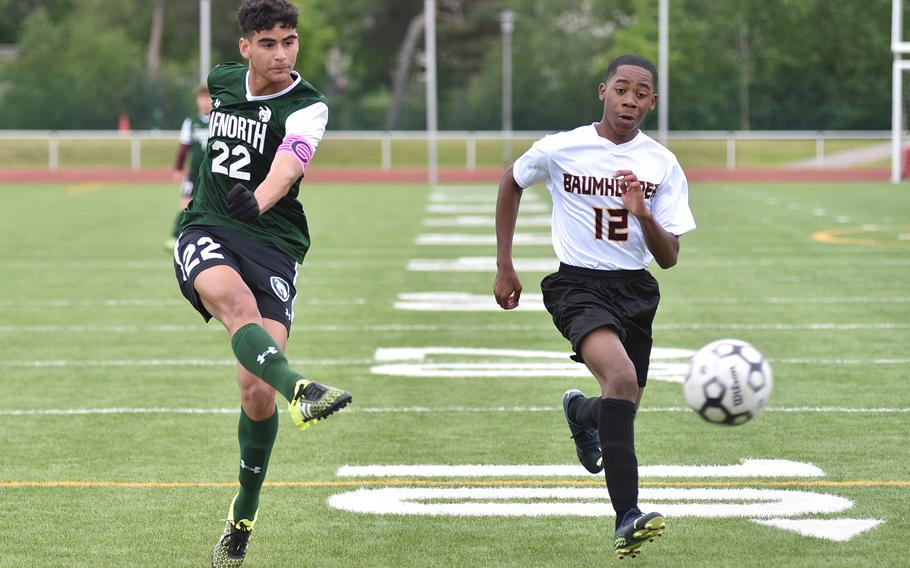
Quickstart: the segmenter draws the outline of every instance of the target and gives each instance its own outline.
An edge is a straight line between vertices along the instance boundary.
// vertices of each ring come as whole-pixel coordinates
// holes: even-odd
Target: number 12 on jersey
[[[628,210],[621,208],[600,208],[594,207],[594,239],[599,240],[604,240],[604,222],[606,218],[606,239],[613,241],[627,241],[629,232],[628,225]]]

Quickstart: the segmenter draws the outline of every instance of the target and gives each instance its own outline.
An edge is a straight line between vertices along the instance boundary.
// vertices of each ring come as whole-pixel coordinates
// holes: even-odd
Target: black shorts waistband
[[[643,269],[631,270],[601,270],[581,267],[560,263],[559,268],[559,272],[564,273],[582,275],[588,277],[602,279],[637,279],[649,274],[647,270]]]

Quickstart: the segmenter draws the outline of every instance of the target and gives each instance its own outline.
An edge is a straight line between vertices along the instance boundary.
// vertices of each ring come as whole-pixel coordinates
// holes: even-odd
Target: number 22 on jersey
[[[220,140],[213,142],[211,148],[212,155],[211,162],[211,172],[222,174],[234,179],[249,181],[251,176],[244,168],[252,162],[249,152],[245,145],[239,144],[231,148],[224,142]]]

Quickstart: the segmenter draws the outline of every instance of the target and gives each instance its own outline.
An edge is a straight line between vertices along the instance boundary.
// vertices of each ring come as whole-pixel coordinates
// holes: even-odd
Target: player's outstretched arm
[[[497,271],[494,283],[494,296],[499,306],[506,310],[513,309],[518,306],[522,286],[512,260],[512,245],[522,191],[522,189],[514,179],[512,166],[504,174],[500,182],[495,215],[497,246]]]
[[[665,230],[655,219],[645,204],[641,183],[633,172],[629,170],[620,170],[615,174],[621,180],[620,187],[623,192],[622,197],[624,206],[638,221],[642,229],[646,244],[658,265],[664,269],[669,269],[677,264],[679,249],[679,238]]]

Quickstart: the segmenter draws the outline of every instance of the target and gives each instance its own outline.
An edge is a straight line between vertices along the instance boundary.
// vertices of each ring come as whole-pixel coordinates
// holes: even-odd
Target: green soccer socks
[[[238,427],[238,439],[240,447],[239,491],[233,505],[233,518],[254,520],[258,508],[260,491],[266,474],[270,455],[273,446],[279,429],[277,407],[271,417],[261,421],[254,421],[241,409]]]
[[[294,392],[297,381],[303,377],[289,368],[287,359],[275,341],[261,325],[251,323],[243,326],[236,331],[231,341],[231,345],[236,358],[246,370],[265,381],[290,402],[294,396]]]

